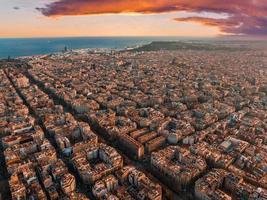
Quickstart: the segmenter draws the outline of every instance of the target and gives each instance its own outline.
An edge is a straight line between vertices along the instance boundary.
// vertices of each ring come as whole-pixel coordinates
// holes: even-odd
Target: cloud
[[[195,17],[177,18],[174,20],[181,22],[195,22],[203,24],[209,26],[214,26],[219,27],[222,32],[237,35],[267,35],[267,18],[263,17],[248,16],[242,15],[234,15],[236,16],[229,17],[225,19],[219,19],[200,17]]]
[[[227,14],[228,17],[223,19],[219,19],[195,16],[184,18],[176,18],[175,20],[179,22],[195,22],[210,26],[214,26],[219,27],[221,31],[225,33],[236,34],[261,35],[267,35],[267,0],[59,0],[49,4],[42,8],[37,8],[43,15],[48,16],[84,15],[103,14],[134,13],[148,14],[151,13],[162,13],[182,11],[193,13],[201,13],[206,12],[210,13]]]

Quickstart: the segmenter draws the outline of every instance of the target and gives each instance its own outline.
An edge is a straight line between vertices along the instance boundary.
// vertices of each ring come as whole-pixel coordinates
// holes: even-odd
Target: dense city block
[[[2,194],[3,199],[21,200],[32,199],[66,199],[146,200],[179,199],[222,200],[238,199],[261,200],[267,199],[267,51],[245,49],[241,51],[220,49],[204,51],[184,49],[182,50],[133,51],[97,51],[79,50],[55,54],[22,58],[18,65],[13,62],[2,62],[0,72],[0,129],[3,171],[10,191]]]

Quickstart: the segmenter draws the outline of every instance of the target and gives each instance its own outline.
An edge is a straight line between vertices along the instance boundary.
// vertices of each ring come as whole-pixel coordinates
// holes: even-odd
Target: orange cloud
[[[48,16],[82,15],[103,14],[110,13],[114,14],[121,13],[140,13],[144,14],[153,13],[164,13],[169,12],[184,11],[198,13],[204,12],[219,13],[219,14],[223,13],[228,15],[229,17],[225,19],[218,19],[198,17],[180,18],[174,19],[177,21],[189,21],[198,22],[210,26],[218,26],[223,32],[237,34],[252,34],[267,35],[267,0],[196,0],[198,1],[192,0],[60,0],[49,4],[43,8],[37,8],[43,15]]]
[[[200,23],[204,25],[210,26],[214,26],[219,27],[222,32],[234,32],[230,30],[233,28],[235,29],[243,25],[237,20],[231,20],[231,18],[223,19],[208,18],[204,17],[187,17],[185,18],[175,18],[174,20],[178,21],[179,22],[193,22]]]

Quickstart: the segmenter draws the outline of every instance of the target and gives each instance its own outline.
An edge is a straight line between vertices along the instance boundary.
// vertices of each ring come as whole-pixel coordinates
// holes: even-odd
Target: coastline
[[[209,39],[203,40],[195,38],[196,39],[184,38],[162,38],[162,40],[157,39],[153,37],[146,40],[141,38],[137,40],[130,38],[116,38],[116,40],[107,38],[99,40],[94,41],[93,38],[86,38],[86,40],[90,40],[90,42],[86,44],[80,44],[84,41],[80,41],[76,38],[73,40],[63,40],[63,43],[61,38],[57,40],[55,37],[53,42],[49,43],[50,40],[46,41],[42,41],[41,43],[48,42],[43,45],[38,43],[31,44],[31,41],[38,41],[38,39],[29,39],[29,43],[25,43],[24,47],[19,47],[14,53],[10,53],[13,47],[6,47],[1,46],[1,39],[0,42],[0,60],[7,59],[10,55],[10,58],[23,59],[31,57],[37,57],[64,53],[65,48],[69,50],[65,52],[87,52],[96,53],[116,51],[146,51],[169,50],[228,50],[230,51],[247,49],[252,46],[258,49],[262,49],[266,43],[266,41],[238,40],[231,40]],[[67,45],[68,43],[73,45]],[[26,48],[28,44],[29,48]],[[60,45],[59,42],[60,39]]]
[[[0,59],[8,58],[9,55],[12,58],[17,58],[30,56],[45,55],[53,53],[59,53],[63,51],[66,47],[73,50],[84,50],[82,49],[96,50],[100,49],[123,50],[127,48],[131,48],[150,43],[150,42],[154,41],[158,41],[171,40],[171,38],[151,37],[98,37],[84,37],[82,38],[42,38],[4,39],[0,39]],[[176,40],[180,40],[177,37]]]
[[[141,48],[144,46],[152,44],[154,41],[140,45],[131,46],[127,46],[123,48],[118,49],[114,48],[85,48],[71,49],[65,52],[64,51],[60,51],[43,54],[37,54],[25,56],[20,56],[12,58],[13,59],[27,59],[35,57],[39,57],[53,55],[57,55],[71,53],[106,53],[110,53],[113,51],[117,52],[118,51],[133,51],[136,49]],[[3,60],[7,58],[5,58],[0,58],[0,60]]]
[[[130,37],[127,36],[123,37],[79,37],[45,38],[0,38],[0,58],[6,58],[9,56],[13,58],[28,56],[37,55],[43,55],[52,53],[61,52],[65,47],[76,50],[81,49],[99,49],[104,48],[118,50],[122,50],[128,47],[130,48],[142,45],[148,44],[154,41],[184,41],[197,40],[201,41],[217,39],[215,38],[198,38],[186,37],[164,36],[138,36],[136,37],[132,36]]]

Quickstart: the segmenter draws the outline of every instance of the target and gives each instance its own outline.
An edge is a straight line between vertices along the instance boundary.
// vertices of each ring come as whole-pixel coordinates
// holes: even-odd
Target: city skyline
[[[178,36],[201,37],[215,37],[223,35],[244,35],[252,37],[256,36],[265,37],[267,33],[266,20],[267,9],[265,0],[261,1],[255,0],[239,1],[239,0],[219,2],[215,0],[202,0],[197,2],[184,0],[180,1],[160,0],[155,1],[149,0],[126,1],[116,0],[102,0],[98,1],[88,0],[59,0],[55,1],[41,0],[26,0],[28,1],[14,0],[12,1],[4,0],[0,9],[0,17],[4,20],[0,34],[0,38],[43,37],[64,37],[87,36]]]

